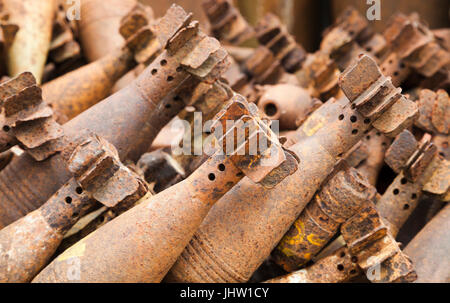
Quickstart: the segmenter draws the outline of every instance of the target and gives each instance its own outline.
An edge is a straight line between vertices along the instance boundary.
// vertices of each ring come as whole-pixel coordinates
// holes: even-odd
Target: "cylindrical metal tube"
[[[88,211],[93,202],[83,193],[75,194],[79,186],[75,179],[72,179],[65,185],[40,208],[1,230],[0,233],[0,282],[17,283],[22,283],[31,281],[48,262],[61,242],[65,233],[82,216]]]
[[[450,246],[450,205],[448,205],[436,215],[408,245],[404,251],[413,261],[418,276],[417,283],[446,283],[450,282],[450,260],[449,256]]]
[[[95,61],[104,56],[110,53],[110,51],[122,46],[125,41],[119,32],[120,20],[137,4],[136,0],[111,0],[107,1],[99,0],[82,0],[80,13],[81,17],[79,21],[80,36],[83,52],[87,59],[91,62]]]
[[[267,191],[247,179],[243,180],[221,199],[212,209],[193,238],[168,275],[168,281],[185,282],[245,282],[269,255],[304,208],[324,180],[331,172],[338,159],[348,150],[361,139],[365,132],[371,128],[370,123],[364,123],[364,118],[346,102],[346,106],[341,107],[339,113],[331,119],[314,124],[305,122],[300,129],[306,135],[302,142],[290,147],[300,159],[299,168],[295,174],[287,178],[271,191]],[[335,102],[323,104],[322,108],[335,107]],[[309,119],[313,119],[314,113]]]
[[[173,57],[164,51],[131,85],[102,101],[64,125],[65,135],[70,136],[76,134],[82,129],[87,128],[99,135],[116,147],[122,160],[127,158],[137,160],[149,147],[159,131],[181,108],[162,104],[163,98],[191,76],[185,71],[179,69],[179,59],[185,56],[186,52],[182,50]],[[8,225],[41,205],[69,179],[70,176],[59,154],[43,162],[35,162],[28,154],[14,159],[0,174],[0,199],[3,203],[0,207],[0,228]],[[180,102],[173,99],[167,101],[173,104]]]
[[[213,204],[237,183],[244,176],[228,157],[217,154],[213,156],[186,180],[141,203],[93,233],[73,246],[48,265],[32,282],[71,282],[67,274],[72,264],[71,259],[78,258],[80,266],[80,280],[75,282],[160,282],[187,244]]]
[[[73,118],[79,114],[105,98],[108,97],[115,82],[135,65],[133,54],[127,49],[121,49],[96,61],[57,78],[54,80],[43,85],[42,88],[43,99],[52,107],[56,114],[59,122],[64,122]]]
[[[349,281],[353,277],[357,276],[360,272],[358,265],[354,262],[355,260],[351,256],[346,247],[342,247],[334,252],[333,254],[321,259],[316,263],[304,269],[294,272],[283,277],[276,278],[268,281],[265,283],[340,283]]]
[[[275,262],[281,266],[288,272],[292,272],[305,264],[325,246],[338,231],[340,225],[353,215],[363,206],[363,202],[366,201],[375,194],[375,190],[355,169],[351,168],[339,172],[324,185],[321,190],[307,206],[300,216],[285,235],[272,254]]]
[[[17,33],[12,45],[8,51],[7,64],[10,76],[14,77],[26,71],[30,72],[35,76],[37,83],[41,82],[43,71],[50,45],[55,8],[54,0],[41,1],[29,0],[4,0],[5,9],[10,13],[10,22],[19,25],[19,30]]]

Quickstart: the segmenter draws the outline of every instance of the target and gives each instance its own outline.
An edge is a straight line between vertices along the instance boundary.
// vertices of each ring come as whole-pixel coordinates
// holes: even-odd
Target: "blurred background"
[[[298,42],[309,52],[315,51],[318,47],[321,37],[322,32],[347,6],[352,5],[365,15],[369,7],[366,0],[233,0],[249,23],[254,24],[267,12],[272,12],[278,15],[282,19],[289,29],[295,36]],[[381,21],[372,21],[376,29],[382,31],[391,15],[398,11],[408,14],[414,12],[420,12],[421,18],[428,23],[431,29],[446,27],[450,25],[449,17],[450,11],[450,0],[381,0]],[[156,16],[161,16],[173,2],[182,6],[185,10],[193,12],[196,19],[202,22],[200,24],[208,24],[201,7],[202,0],[138,0],[141,2],[151,5],[154,11]]]

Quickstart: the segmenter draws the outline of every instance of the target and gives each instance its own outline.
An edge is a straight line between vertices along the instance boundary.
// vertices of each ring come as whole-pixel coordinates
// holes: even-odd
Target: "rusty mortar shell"
[[[378,199],[377,208],[379,212],[389,226],[391,233],[395,236],[417,206],[422,195],[426,192],[442,197],[448,196],[449,186],[448,174],[450,173],[449,168],[449,162],[437,154],[437,147],[432,144],[430,135],[426,134],[419,143],[409,131],[403,131],[396,139],[386,153],[386,162],[398,175],[379,200]]]
[[[124,38],[118,32],[121,20],[136,4],[136,0],[114,0],[105,2],[101,0],[82,0],[80,10],[81,18],[78,22],[79,28],[79,33],[83,52],[89,62],[93,62],[110,53],[110,51],[118,48],[122,46],[124,42]]]
[[[331,37],[330,32],[335,31],[347,34],[349,39],[357,43],[360,47],[373,56],[380,57],[386,51],[387,43],[383,36],[375,32],[366,18],[359,13],[355,8],[350,6],[341,13],[336,19],[335,23],[324,31],[324,39],[322,40],[320,48],[323,50],[330,52],[336,42]]]
[[[226,54],[216,40],[198,32],[189,39],[180,41],[185,33],[192,34],[192,26],[187,22],[192,17],[177,6],[172,6],[165,17],[161,19],[161,31],[164,35],[159,37],[160,41],[173,41],[166,46],[166,50],[129,86],[92,107],[67,123],[63,127],[65,134],[69,137],[85,127],[96,133],[115,146],[121,158],[137,161],[142,154],[146,152],[161,128],[171,120],[183,107],[175,105],[182,102],[174,95],[170,96],[181,84],[188,85],[197,82],[199,77],[202,81],[214,82],[226,66]],[[59,155],[55,155],[48,160],[38,163],[25,155],[14,159],[8,167],[0,173],[0,188],[6,187],[0,195],[3,202],[0,208],[0,227],[6,226],[40,206],[69,179],[69,175]],[[202,65],[207,59],[210,65]],[[192,53],[203,56],[188,55]],[[177,50],[176,45],[181,46]],[[207,46],[212,45],[212,49]]]
[[[267,85],[260,88],[261,96],[258,101],[258,108],[262,111],[272,120],[278,120],[280,129],[283,130],[296,130],[306,119],[310,114],[322,104],[319,100],[311,98],[306,90],[298,86],[287,84],[280,84],[272,86]]]
[[[255,27],[256,36],[261,44],[267,47],[272,52],[276,59],[280,61],[284,69],[289,73],[294,73],[300,69],[304,60],[306,59],[306,52],[303,47],[298,44],[293,36],[288,31],[286,27],[276,15],[268,13],[261,19]]]
[[[427,26],[420,22],[415,14],[408,16],[401,14],[397,14],[391,18],[385,31],[384,35],[392,52],[395,52],[405,65],[410,67],[425,77],[431,77],[441,69],[449,65],[450,61],[450,52],[441,46]]]
[[[43,206],[1,230],[0,235],[0,282],[29,282],[45,267],[61,242],[66,232],[84,215],[96,205],[97,201],[112,208],[118,204],[130,204],[144,196],[146,192],[146,187],[139,177],[124,166],[118,158],[117,152],[112,145],[95,136],[76,139],[81,142],[74,150],[67,163],[75,177],[71,179],[46,202]]]
[[[11,46],[8,51],[7,65],[10,76],[14,77],[26,71],[30,71],[36,78],[37,83],[40,84],[50,45],[52,30],[53,20],[55,12],[55,5],[54,0],[44,1],[22,0],[4,0],[4,5],[6,9],[10,14],[9,21],[19,26],[19,29]]]
[[[354,168],[348,167],[340,171],[325,184],[320,191],[306,207],[280,242],[272,254],[273,260],[287,272],[292,272],[298,269],[305,264],[324,247],[339,230],[340,225],[355,214],[363,205],[364,202],[374,196],[376,191]]]
[[[230,0],[202,0],[202,6],[206,16],[210,22],[212,35],[225,44],[240,45],[254,37],[255,34],[253,29]]]
[[[275,278],[267,281],[264,283],[341,283],[348,282],[351,278],[355,277],[359,274],[360,270],[358,266],[351,257],[346,247],[342,247],[330,255],[317,261],[316,263],[303,269],[293,272],[282,277]]]
[[[354,260],[365,273],[367,277],[372,283],[405,282],[412,282],[417,279],[417,275],[414,269],[414,265],[407,255],[402,252],[398,243],[396,242],[389,229],[384,223],[383,219],[372,201],[368,200],[362,204],[364,206],[341,226],[341,234],[346,243],[349,252]]]
[[[150,24],[152,14],[146,11],[148,7],[138,5],[131,10],[123,19],[120,25],[120,31],[126,39],[124,46],[106,54],[99,59],[91,63],[59,77],[54,80],[43,85],[43,90],[44,98],[60,116],[58,121],[65,122],[73,118],[82,112],[110,95],[113,86],[122,76],[133,68],[136,64],[135,60],[146,45],[155,44],[158,39],[154,27],[144,32],[143,27]],[[151,57],[161,50],[160,46]],[[145,43],[140,41],[148,39]]]
[[[76,244],[57,258],[36,277],[32,282],[71,282],[66,273],[70,266],[69,260],[75,257],[80,261],[80,281],[89,282],[160,282],[189,241],[212,205],[246,175],[255,181],[271,188],[296,170],[297,160],[282,148],[275,136],[263,121],[258,118],[256,106],[251,107],[242,96],[236,95],[232,100],[217,116],[213,129],[224,127],[227,122],[234,121],[232,127],[223,134],[214,132],[221,148],[206,162],[187,179],[141,203],[104,226]],[[260,148],[255,156],[249,155],[248,150],[251,140],[263,136],[268,139],[269,147]],[[236,130],[246,127],[244,123],[249,123],[250,129],[243,137]],[[235,139],[236,148],[226,143]],[[270,166],[266,160],[271,160]]]
[[[295,174],[287,178],[271,191],[266,191],[262,187],[256,186],[248,179],[244,179],[222,198],[211,210],[191,241],[167,276],[167,280],[173,282],[246,282],[270,254],[330,173],[340,158],[364,136],[366,131],[370,130],[377,121],[364,116],[348,100],[339,102],[324,103],[321,108],[314,112],[300,128],[305,137],[301,142],[289,147],[300,159],[299,168]],[[346,92],[349,85],[359,87],[361,95],[366,90],[370,91],[373,83],[381,76],[374,61],[364,57],[340,79],[342,87]],[[394,128],[403,128],[411,122],[411,113],[407,110],[398,120],[389,118],[391,126],[382,128],[391,133]],[[328,110],[337,111],[336,115],[326,120],[322,120]],[[389,114],[389,109],[377,117],[382,120],[385,114]],[[323,112],[318,118],[314,117],[318,111]],[[359,95],[349,95],[354,101]],[[407,101],[408,106],[415,103]],[[397,98],[396,102],[405,103]],[[370,76],[373,80],[365,81]],[[388,100],[378,101],[382,104]],[[412,115],[417,112],[417,107]]]
[[[416,270],[418,276],[417,283],[448,283],[450,280],[450,275],[449,271],[450,265],[448,254],[450,247],[449,235],[450,227],[450,206],[446,205],[414,238],[407,246],[404,251],[414,262]]]
[[[109,54],[94,62],[73,71],[44,84],[42,88],[44,100],[52,107],[59,116],[58,121],[63,123],[68,121],[105,98],[108,97],[115,82],[135,65],[132,52],[127,49],[121,49]]]

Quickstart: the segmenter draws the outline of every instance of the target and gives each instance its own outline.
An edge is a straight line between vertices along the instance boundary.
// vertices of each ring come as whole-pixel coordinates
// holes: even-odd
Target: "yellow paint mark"
[[[305,253],[303,257],[305,260],[310,260],[312,255],[310,254],[312,253]]]
[[[320,129],[324,126],[324,122],[322,117],[319,117],[321,118],[317,120],[315,119],[307,119],[304,124],[303,129],[305,134],[310,137],[311,136],[313,135]]]
[[[323,239],[321,239],[315,234],[311,234],[307,236],[307,240],[312,244],[318,246],[323,246],[321,245],[325,244]]]
[[[295,236],[289,237],[291,236],[286,236],[284,237],[282,242],[286,245],[296,245],[302,242],[303,241],[305,236],[304,231],[305,227],[303,222],[299,220],[298,220],[294,223],[294,227],[297,229],[297,233]]]
[[[80,257],[84,256],[84,253],[86,248],[86,244],[83,242],[79,242],[70,248],[65,252],[57,258],[57,261],[63,261],[76,257]]]

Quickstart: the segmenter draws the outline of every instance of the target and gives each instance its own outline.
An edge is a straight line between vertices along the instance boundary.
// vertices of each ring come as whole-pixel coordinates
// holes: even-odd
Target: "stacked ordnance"
[[[230,0],[205,0],[202,4],[211,33],[204,33],[200,24],[180,6],[173,4],[163,16],[155,16],[151,8],[134,0],[108,2],[96,0],[81,1],[81,20],[66,18],[67,11],[77,14],[65,1],[30,1],[4,0],[0,2],[1,73],[0,94],[1,121],[0,150],[0,282],[165,282],[224,283],[265,282],[272,283],[385,282],[446,282],[450,276],[449,240],[450,160],[450,100],[449,96],[450,56],[448,30],[431,31],[417,14],[392,16],[383,33],[376,32],[367,19],[350,7],[325,31],[319,49],[309,54],[297,43],[279,17],[269,13],[252,27]]]

